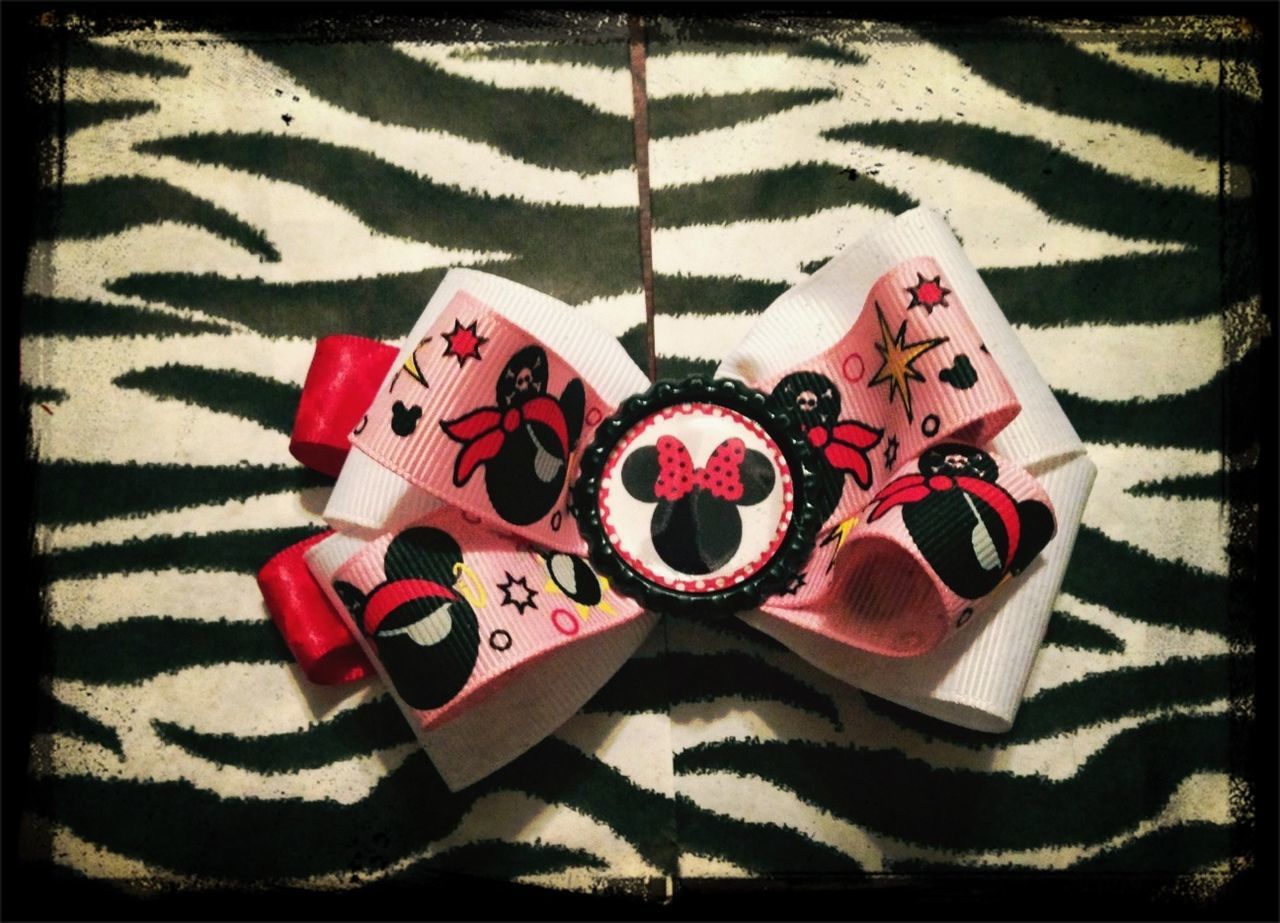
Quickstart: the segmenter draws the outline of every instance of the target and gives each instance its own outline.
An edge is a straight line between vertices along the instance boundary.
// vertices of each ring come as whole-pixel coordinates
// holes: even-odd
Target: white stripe
[[[346,870],[284,881],[284,886],[311,889],[348,889],[406,870],[418,862],[462,846],[492,840],[540,845],[554,845],[583,850],[607,862],[607,870],[586,873],[587,879],[598,884],[600,878],[656,875],[658,871],[643,860],[631,845],[603,824],[566,805],[552,805],[523,793],[504,791],[486,795],[478,799],[452,832],[428,846],[374,871]],[[583,880],[583,872],[570,869],[562,873],[553,873],[548,877],[559,887],[577,887]]]
[[[726,879],[744,879],[757,877],[757,873],[723,859],[700,855],[695,852],[685,851],[678,856],[679,877],[690,879],[705,878]],[[697,847],[685,847],[691,849]]]
[[[673,768],[669,759],[654,759],[655,754],[672,753],[671,722],[666,712],[620,715],[579,712],[557,730],[554,736],[576,748],[591,758],[598,759],[640,787],[671,797],[673,792]]]
[[[861,693],[787,652],[762,651],[736,638],[682,624],[668,633],[671,650],[706,654],[744,649],[829,698],[837,709],[841,727],[838,731],[829,720],[804,709],[774,701],[749,701],[737,696],[724,696],[711,703],[675,703],[672,712],[672,739],[676,753],[704,742],[727,739],[802,740],[890,748],[939,768],[996,768],[1019,775],[1040,774],[1060,780],[1072,776],[1092,753],[1104,746],[1115,734],[1168,713],[1186,714],[1219,713],[1226,709],[1225,701],[1169,709],[1159,708],[1068,730],[1058,735],[1017,743],[998,733],[985,738],[989,745],[977,750],[936,740],[903,727],[869,707]],[[1036,660],[1025,693],[1027,697],[1092,675],[1138,667],[1159,665],[1173,658],[1206,658],[1229,653],[1227,639],[1205,631],[1183,631],[1135,622],[1062,593],[1057,607],[1116,634],[1126,646],[1122,654],[1043,646]]]
[[[38,411],[31,415],[40,458],[166,464],[297,464],[288,453],[288,436],[230,413],[216,412],[175,399],[158,399],[136,389],[112,385],[114,378],[133,370],[179,364],[243,372],[301,385],[314,350],[314,340],[277,339],[248,334],[155,338],[27,338],[20,343],[23,382],[67,391],[69,397],[57,404],[52,415]]]
[[[1230,654],[1230,645],[1225,635],[1226,621],[1223,613],[1223,634],[1197,629],[1183,629],[1152,624],[1126,618],[1102,606],[1082,601],[1067,593],[1061,593],[1056,604],[1060,610],[1098,626],[1119,637],[1125,646],[1123,652],[1111,653],[1047,646],[1040,651],[1027,684],[1025,695],[1030,697],[1042,691],[1076,681],[1093,674],[1144,666],[1155,666],[1174,658],[1207,658]]]
[[[286,283],[342,280],[444,267],[476,258],[501,258],[504,254],[481,251],[450,251],[430,244],[405,241],[375,232],[342,208],[299,187],[212,167],[182,168],[169,164],[167,170],[147,169],[144,174],[166,173],[226,208],[258,225],[282,254],[279,262],[269,263],[232,242],[202,229],[166,221],[87,240],[61,239],[48,246],[48,263],[27,277],[26,291],[47,296],[146,305],[146,299],[116,295],[106,289],[106,283],[132,275],[159,273],[204,274]],[[257,193],[254,206],[242,198]],[[431,293],[423,291],[423,303]]]
[[[331,686],[311,683],[293,663],[225,663],[189,667],[125,685],[91,683],[53,678],[51,689],[57,699],[116,729],[121,735],[127,758],[145,757],[141,744],[152,742],[151,721],[171,722],[204,734],[229,734],[241,737],[298,732],[378,697],[384,691],[376,680]]]
[[[180,874],[116,852],[105,846],[83,838],[67,827],[32,815],[26,815],[23,822],[34,841],[48,843],[41,848],[41,854],[30,858],[49,859],[59,866],[71,869],[87,877],[105,879],[117,884],[134,883],[192,890],[219,887],[220,881],[203,876]]]
[[[532,165],[481,143],[442,131],[426,131],[376,121],[343,109],[315,96],[286,72],[235,43],[215,35],[166,36],[166,41],[140,43],[123,34],[97,40],[102,44],[144,50],[192,68],[189,76],[159,80],[135,75],[103,74],[94,70],[70,69],[65,85],[68,100],[150,99],[161,109],[121,122],[97,126],[72,135],[72,148],[82,144],[91,163],[75,165],[67,180],[132,171],[130,146],[140,140],[200,133],[270,134],[282,137],[308,138],[359,150],[441,184],[495,196],[511,196],[530,202],[635,207],[635,176],[627,167],[593,175]],[[595,79],[595,75],[583,74],[584,87]],[[69,169],[77,152],[69,151]]]
[[[532,89],[560,93],[608,114],[632,118],[631,77],[628,68],[629,58],[627,46],[618,40],[606,45],[616,51],[617,67],[609,67],[577,62],[528,61],[484,58],[477,53],[494,46],[483,44],[396,43],[394,47],[411,58],[434,65],[445,72],[499,88],[513,90]],[[503,42],[502,49],[516,49],[518,44]]]
[[[416,743],[409,743],[313,768],[280,773],[259,773],[207,761],[156,738],[146,754],[139,748],[137,756],[112,765],[102,748],[62,734],[47,737],[50,764],[33,770],[37,776],[55,774],[92,776],[100,779],[151,782],[185,781],[221,797],[237,799],[331,801],[341,804],[354,804],[366,798],[377,784],[417,749]]]
[[[407,736],[408,742],[318,767],[282,773],[261,773],[208,761],[158,737],[152,722],[169,722],[203,733],[248,737],[298,731],[370,700],[380,692],[372,681],[334,688],[310,684],[293,665],[228,663],[210,667],[194,667],[128,685],[89,684],[55,679],[50,687],[55,698],[116,730],[125,756],[121,759],[79,739],[55,735],[45,772],[147,781],[183,780],[226,798],[333,800],[347,805],[362,800],[387,773],[395,769],[418,746]]]
[[[1227,508],[1216,499],[1191,499],[1136,495],[1128,490],[1141,482],[1162,480],[1189,475],[1211,475],[1222,469],[1221,453],[1134,445],[1089,444],[1088,453],[1098,466],[1097,478],[1083,518],[1084,524],[1098,529],[1111,538],[1125,542],[1165,560],[1176,561],[1225,577],[1228,568],[1227,541],[1229,522]],[[1224,610],[1222,626],[1226,629]]]
[[[1029,103],[985,81],[946,49],[915,40],[896,27],[882,30],[873,41],[847,43],[849,48],[868,57],[867,64],[857,65],[799,56],[789,57],[741,54],[671,54],[651,57],[647,71],[647,88],[652,99],[808,88],[832,88],[839,98],[777,113],[751,125],[739,125],[744,140],[759,133],[773,138],[772,148],[751,142],[748,149],[716,142],[721,135],[708,131],[679,144],[673,139],[658,139],[653,150],[654,175],[662,167],[663,184],[693,181],[691,177],[673,181],[665,164],[668,149],[707,149],[697,162],[704,172],[701,178],[766,169],[812,160],[848,165],[822,148],[821,131],[846,125],[888,121],[944,121],[980,126],[1035,139],[1115,175],[1216,196],[1218,185],[1218,161],[1184,150],[1152,134],[1125,125],[1063,114]],[[692,158],[682,157],[677,161],[693,164]]]
[[[253,575],[229,572],[186,572],[172,570],[56,580],[50,584],[46,598],[46,615],[51,623],[65,627],[90,629],[134,618],[164,616],[208,622],[257,622],[267,618],[260,590]]]
[[[702,808],[752,823],[770,823],[796,830],[854,858],[871,871],[882,871],[886,860],[918,859],[978,866],[1012,865],[1036,868],[1064,868],[1167,827],[1196,822],[1225,826],[1232,823],[1229,794],[1231,779],[1226,773],[1202,772],[1186,777],[1155,817],[1142,820],[1134,828],[1097,843],[1056,845],[1017,850],[996,850],[958,853],[949,849],[921,847],[853,824],[805,801],[793,793],[756,777],[717,772],[679,777],[683,792]]]
[[[161,536],[196,536],[243,530],[257,530],[299,526],[326,526],[320,515],[331,491],[326,487],[271,493],[246,499],[199,505],[140,516],[121,516],[98,521],[54,527],[37,524],[36,539],[46,551],[80,547],[101,543],[115,543]]]
[[[1095,324],[1046,328],[1014,327],[1045,379],[1054,388],[1106,401],[1143,400],[1194,390],[1212,380],[1223,368],[1223,321],[1216,314],[1199,320],[1173,323],[1117,325]],[[1114,305],[1114,316],[1123,316],[1126,306]]]
[[[1217,90],[1220,79],[1220,63],[1218,59],[1206,56],[1126,51],[1121,49],[1122,42],[1107,40],[1115,35],[1115,31],[1086,27],[1082,28],[1046,23],[1042,27],[1069,41],[1079,50],[1133,71],[1169,82],[1205,86]],[[1158,30],[1144,31],[1139,29],[1120,35],[1131,47],[1158,41],[1163,37]]]

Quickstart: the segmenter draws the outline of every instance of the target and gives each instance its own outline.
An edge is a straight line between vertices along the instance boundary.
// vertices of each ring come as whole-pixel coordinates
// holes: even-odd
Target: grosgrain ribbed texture
[[[650,383],[647,376],[633,361],[617,339],[585,319],[571,306],[539,291],[484,272],[468,269],[456,269],[449,272],[441,284],[441,290],[452,284],[454,291],[462,290],[504,315],[557,353],[610,405],[616,406],[627,397],[646,389]]]
[[[384,531],[395,530],[426,515],[441,505],[440,501],[371,458],[357,447],[353,447],[344,464],[341,475],[335,484],[323,516],[334,528],[357,532],[370,539]]]
[[[461,695],[432,720],[431,714],[412,708],[400,698],[371,641],[359,629],[333,588],[333,577],[340,572],[368,590],[383,577],[371,572],[362,580],[343,566],[359,555],[364,555],[362,570],[381,571],[379,563],[367,559],[370,554],[380,560],[392,537],[387,534],[372,542],[338,532],[311,547],[304,555],[307,566],[368,657],[447,785],[455,791],[489,775],[553,732],[584,705],[640,646],[657,622],[657,615],[641,611],[595,612],[571,642],[507,666],[503,655],[482,644],[473,673],[487,677],[463,703]],[[491,586],[494,574],[516,569],[483,563],[495,556],[494,545],[510,544],[496,535],[484,542],[482,530],[464,525],[453,511],[443,510],[429,522],[446,526],[472,556],[477,578]],[[542,646],[533,627],[538,623],[531,617],[502,620],[516,650],[539,650]],[[497,600],[490,594],[487,607],[493,611]],[[549,593],[539,599],[546,606]]]
[[[639,648],[658,621],[658,615],[646,612],[603,633],[576,641],[531,664],[525,664],[504,677],[503,687],[468,708],[450,721],[427,730],[414,728],[430,759],[450,789],[456,791],[496,771],[559,728],[595,694]]]
[[[988,290],[943,219],[931,210],[919,207],[887,222],[773,302],[717,372],[749,382],[767,380],[822,353],[856,320],[866,294],[883,274],[906,261],[929,256],[937,263],[945,284],[959,299],[1021,404],[1021,413],[985,447],[1020,464],[1040,480],[1054,507],[1058,532],[1031,568],[997,594],[974,631],[962,633],[929,653],[909,659],[889,658],[836,645],[759,612],[744,613],[744,621],[771,635],[820,668],[863,689],[932,716],[976,730],[1002,732],[1011,726],[1069,561],[1096,469],[1084,454],[1084,446]]]
[[[880,276],[906,260],[931,256],[940,266],[944,283],[956,293],[1015,392],[1023,412],[993,441],[991,448],[1025,467],[1059,456],[1082,453],[1083,445],[982,280],[943,219],[933,211],[922,207],[903,213],[872,232],[813,274],[809,279],[780,296],[757,321],[742,342],[727,356],[716,373],[750,382],[769,379],[823,351],[855,321],[862,308],[862,300]]]
[[[463,292],[494,309],[559,355],[610,407],[649,386],[647,378],[615,338],[582,319],[571,306],[536,290],[487,273],[468,269],[454,269],[447,273],[401,346],[400,354],[382,384],[384,389],[457,294]],[[357,447],[350,453],[323,514],[333,527],[373,532],[396,529],[431,511],[440,502],[399,474],[373,460]]]
[[[1064,460],[1037,476],[1054,505],[1060,529],[1032,567],[995,599],[974,633],[958,635],[931,652],[911,659],[889,658],[825,641],[760,612],[743,613],[744,621],[779,640],[815,666],[855,686],[899,704],[952,723],[979,731],[1004,732],[1012,726],[1032,665],[1039,648],[1074,545],[1078,524],[1097,469],[1086,456]]]
[[[385,529],[383,524],[399,518],[395,511],[406,512],[437,501],[392,471],[379,465],[358,449],[353,447],[340,471],[322,516],[335,529],[352,529],[365,532],[368,538]],[[450,296],[445,296],[444,291],[452,273],[448,273],[401,344],[400,352],[379,386],[380,392],[386,388],[447,304]]]
[[[323,585],[328,584],[338,569],[366,546],[367,542],[354,536],[338,532],[311,547],[304,555],[308,567],[319,583]]]

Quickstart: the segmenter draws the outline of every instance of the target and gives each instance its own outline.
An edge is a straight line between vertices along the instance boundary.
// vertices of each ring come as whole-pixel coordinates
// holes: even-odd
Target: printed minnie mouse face
[[[835,510],[843,495],[847,474],[862,489],[869,489],[873,481],[873,467],[868,452],[878,444],[883,434],[881,430],[854,420],[840,420],[841,396],[835,384],[823,374],[803,370],[786,376],[777,383],[770,395],[773,405],[795,416],[815,450],[816,480],[812,501],[820,521],[825,522]]]
[[[366,595],[350,583],[336,581],[333,587],[362,631],[370,639],[399,696],[414,709],[431,710],[445,705],[464,688],[475,666],[479,644],[478,620],[469,602],[454,589],[456,570],[464,558],[456,541],[444,531],[423,526],[404,531],[391,542],[384,556],[385,582]]]
[[[559,399],[548,393],[549,370],[546,352],[538,346],[530,345],[514,353],[497,378],[495,407],[480,407],[459,418],[439,423],[448,436],[464,445],[455,462],[454,484],[460,487],[467,483],[479,467],[483,466],[486,491],[494,511],[506,521],[519,526],[535,523],[551,511],[563,493],[569,471],[569,459],[581,433],[587,397],[581,379],[570,379]]]
[[[877,498],[873,520],[894,506],[901,506],[904,523],[914,543],[941,580],[959,596],[974,600],[992,591],[1007,574],[1018,575],[1047,544],[1054,531],[1053,515],[1045,505],[1035,500],[1016,501],[996,482],[1000,473],[994,458],[976,447],[951,442],[927,449],[919,459],[919,475],[908,475],[891,482]]]
[[[617,444],[601,475],[600,512],[606,535],[624,561],[638,573],[661,586],[684,592],[710,592],[741,583],[766,564],[780,545],[794,512],[791,476],[778,446],[759,425],[731,409],[710,404],[693,403],[667,408],[639,421]]]
[[[622,482],[628,493],[640,502],[656,504],[651,521],[651,534],[654,548],[661,560],[679,573],[700,576],[719,570],[737,551],[742,539],[742,522],[737,506],[750,507],[763,501],[773,489],[775,477],[769,458],[754,449],[747,450],[741,438],[730,438],[717,447],[704,468],[694,468],[688,449],[675,436],[661,436],[656,446],[644,446],[629,454],[622,468]]]
[[[818,373],[802,371],[787,376],[778,382],[771,394],[774,404],[781,408],[796,412],[803,427],[807,429],[817,425],[830,427],[837,421],[841,405],[841,397],[833,382],[825,376]]]

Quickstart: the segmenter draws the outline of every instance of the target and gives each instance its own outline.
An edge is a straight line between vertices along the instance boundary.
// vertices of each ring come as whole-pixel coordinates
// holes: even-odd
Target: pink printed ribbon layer
[[[816,637],[842,645],[894,657],[918,655],[936,648],[947,636],[968,624],[983,601],[1004,583],[1018,576],[1044,547],[1056,529],[1048,495],[1026,471],[1004,459],[960,442],[935,444],[897,473],[860,516],[844,521],[821,536],[813,557],[788,592],[766,602],[761,611]]]
[[[428,731],[475,707],[480,701],[539,669],[567,645],[589,641],[641,616],[639,605],[615,592],[580,558],[563,552],[539,551],[520,539],[488,529],[460,510],[442,508],[415,525],[367,543],[337,568],[324,586],[352,633],[391,684],[417,731]]]
[[[981,450],[1020,412],[1017,398],[964,309],[964,301],[931,257],[904,261],[874,281],[853,324],[835,344],[807,360],[752,384],[770,393],[778,407],[795,412],[816,455],[817,507],[824,522],[813,557],[789,588],[760,607],[771,617],[835,643],[899,658],[928,652],[971,621],[983,598],[1028,566],[1055,532],[1052,504],[1037,482],[1016,464]]]
[[[596,425],[615,409],[554,349],[466,291],[458,292],[375,399],[352,434],[352,445],[414,486],[492,526],[546,547],[577,554],[586,551],[567,510],[567,491],[578,448],[588,440]]]
[[[451,788],[471,783],[522,752],[572,714],[643,640],[654,619],[598,576],[581,556],[586,546],[566,505],[577,459],[598,425],[630,394],[643,389],[644,377],[614,340],[547,296],[482,273],[454,270],[445,278],[351,435],[351,448],[326,515],[340,533],[305,551],[308,566],[333,607],[316,618],[340,618],[384,679]],[[817,456],[821,528],[814,554],[786,590],[751,615],[854,649],[902,657],[928,651],[971,618],[979,600],[1023,569],[1054,531],[1049,501],[1030,474],[981,448],[1018,414],[1018,401],[966,315],[960,295],[927,256],[902,262],[874,282],[851,326],[824,331],[824,350],[754,384],[797,415]]]

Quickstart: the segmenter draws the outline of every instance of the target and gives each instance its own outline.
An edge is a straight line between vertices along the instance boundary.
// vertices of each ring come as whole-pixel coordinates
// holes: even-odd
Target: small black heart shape
[[[959,390],[966,390],[978,382],[978,375],[967,355],[958,353],[951,368],[945,368],[939,372],[939,379],[944,382]]]

